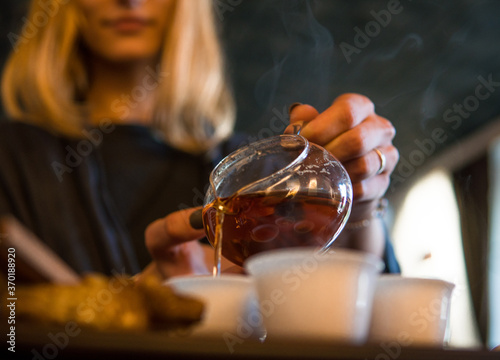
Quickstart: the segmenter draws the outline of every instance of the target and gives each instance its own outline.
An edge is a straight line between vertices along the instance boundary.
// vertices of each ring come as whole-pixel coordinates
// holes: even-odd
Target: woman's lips
[[[121,18],[114,20],[108,20],[104,22],[105,25],[111,27],[119,32],[126,33],[130,33],[137,32],[142,30],[146,27],[152,24],[152,21],[147,19],[131,17]]]

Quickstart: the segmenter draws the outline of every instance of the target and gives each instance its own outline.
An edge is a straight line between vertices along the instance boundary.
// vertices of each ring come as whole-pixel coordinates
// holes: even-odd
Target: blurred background
[[[231,78],[238,107],[237,130],[248,133],[249,139],[258,139],[282,132],[287,124],[287,107],[295,101],[308,103],[323,111],[339,94],[356,91],[367,96],[375,103],[377,113],[392,121],[398,132],[394,141],[400,152],[400,160],[387,193],[391,206],[387,219],[397,255],[404,275],[442,278],[455,283],[450,334],[450,345],[469,347],[500,344],[500,265],[496,259],[500,258],[500,147],[498,138],[500,131],[500,2],[492,0],[400,0],[213,0],[227,57],[227,70]],[[27,0],[2,0],[0,16],[0,65],[4,62],[24,24]]]

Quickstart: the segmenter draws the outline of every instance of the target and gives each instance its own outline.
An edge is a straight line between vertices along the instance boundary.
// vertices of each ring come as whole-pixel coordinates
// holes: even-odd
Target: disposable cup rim
[[[327,256],[334,258],[338,258],[342,260],[347,260],[353,262],[357,262],[373,266],[379,271],[382,271],[384,266],[382,260],[375,255],[358,251],[347,249],[331,249],[327,251],[321,252],[321,250],[311,248],[295,247],[297,248],[277,249],[268,251],[254,255],[247,259],[244,264],[244,268],[249,275],[257,276],[261,273],[264,273],[261,268],[262,265],[268,263],[274,259],[276,261],[290,259],[290,256],[295,256],[299,259],[303,257],[305,259],[309,256],[314,256],[315,254]],[[283,265],[279,265],[275,269],[281,269]]]
[[[427,276],[423,276],[419,277],[415,276],[410,276],[398,274],[381,274],[377,281],[382,283],[395,282],[405,282],[408,284],[426,284],[445,285],[447,288],[454,289],[457,285],[447,280],[435,277]]]
[[[164,281],[164,285],[174,286],[181,283],[191,283],[193,284],[198,283],[202,284],[212,282],[212,284],[236,284],[253,285],[253,279],[247,275],[239,274],[221,274],[217,276],[209,275],[181,275],[172,277]]]

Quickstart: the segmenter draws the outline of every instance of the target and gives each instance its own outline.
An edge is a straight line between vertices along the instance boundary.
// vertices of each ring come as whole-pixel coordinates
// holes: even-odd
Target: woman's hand
[[[337,98],[328,109],[321,114],[310,105],[297,105],[291,110],[290,117],[291,124],[304,123],[300,134],[312,142],[322,146],[329,151],[343,164],[350,176],[352,182],[354,201],[356,206],[362,203],[371,205],[364,211],[353,208],[352,219],[357,220],[369,217],[370,213],[364,212],[373,210],[378,199],[382,197],[388,188],[391,174],[398,160],[399,156],[397,149],[391,144],[395,134],[395,129],[389,121],[375,113],[373,103],[366,97],[356,94],[344,94]],[[379,150],[386,159],[385,166],[381,173],[378,173],[381,165],[381,160],[375,149]],[[284,133],[293,133],[293,126],[289,126]]]
[[[148,226],[145,232],[145,238],[146,246],[154,261],[138,276],[155,274],[161,278],[166,279],[173,276],[211,274],[214,261],[214,251],[211,246],[202,244],[198,241],[205,236],[201,216],[201,208],[193,208],[189,209],[181,210],[169,214],[163,218],[156,220]],[[232,268],[233,264],[222,258],[221,270],[225,272],[234,272],[236,271]]]
[[[379,201],[387,190],[390,182],[390,175],[394,169],[399,158],[398,150],[393,146],[392,141],[395,135],[395,129],[389,121],[375,113],[374,104],[364,96],[356,94],[345,94],[338,97],[327,110],[321,113],[311,106],[302,104],[294,106],[290,112],[290,125],[284,133],[293,133],[295,125],[303,123],[300,134],[312,142],[322,146],[329,151],[343,164],[350,176],[353,187],[353,207],[349,222],[352,223],[372,218],[373,211],[377,208]],[[377,152],[376,148],[385,158],[385,164],[382,164],[382,159]],[[379,248],[376,252],[380,252]]]
[[[163,218],[156,220],[148,226],[145,232],[145,240],[147,248],[152,257],[153,261],[143,272],[143,274],[153,272],[163,278],[168,278],[174,276],[192,274],[209,274],[206,258],[206,252],[203,245],[198,240],[203,238],[205,234],[203,228],[196,225],[194,227],[190,218],[195,218],[199,213],[200,209],[186,209],[171,213]]]

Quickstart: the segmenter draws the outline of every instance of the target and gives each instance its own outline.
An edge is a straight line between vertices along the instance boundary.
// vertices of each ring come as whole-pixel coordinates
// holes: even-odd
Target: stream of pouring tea
[[[213,242],[214,250],[214,255],[213,276],[216,277],[221,274],[222,248],[223,238],[223,226],[225,213],[228,211],[227,204],[232,197],[226,199],[216,198],[213,203],[209,205],[206,209],[213,208],[215,209],[215,217],[214,238]]]
[[[215,208],[217,209],[216,214],[215,238],[214,244],[215,250],[214,261],[213,272],[213,276],[216,277],[220,275],[221,271],[222,247],[222,230],[224,217],[223,204],[221,203]]]

